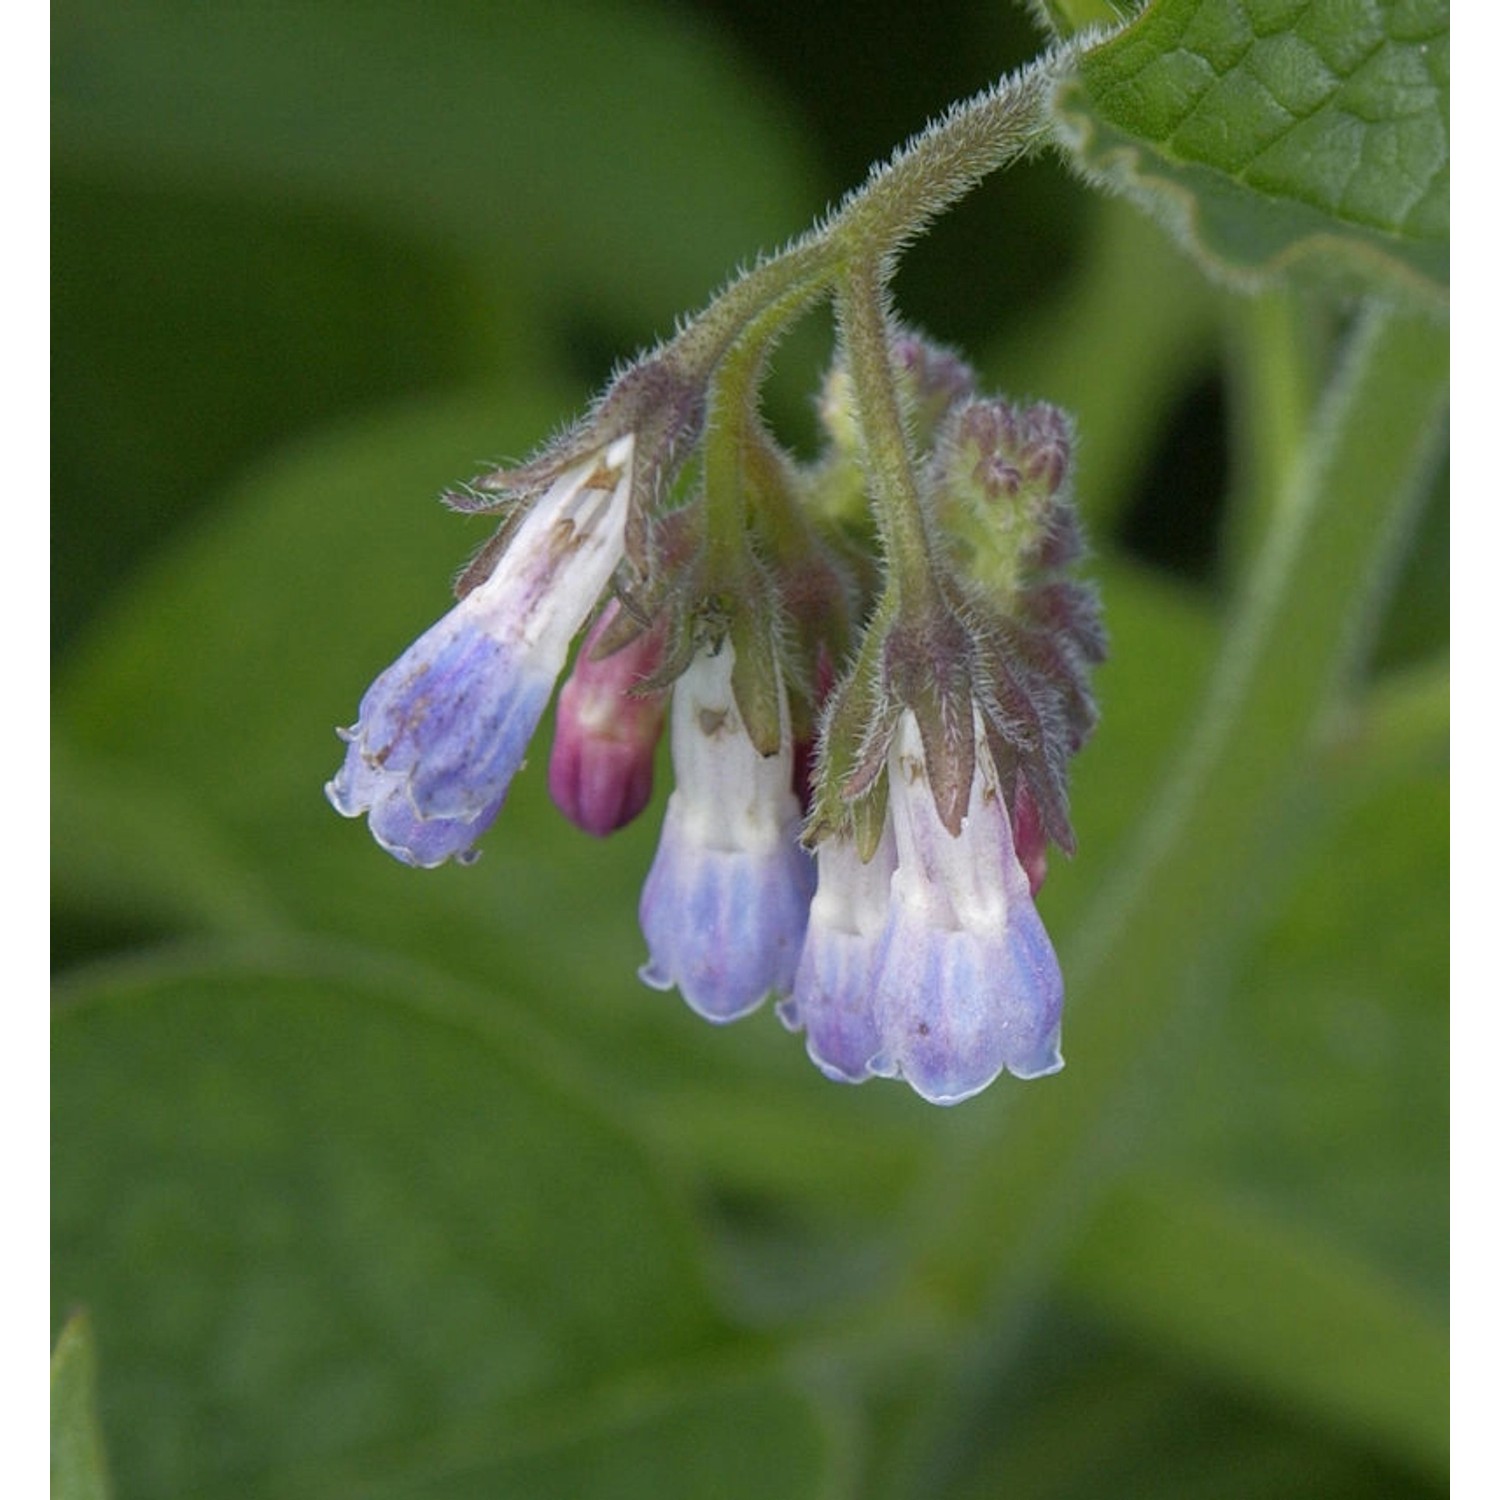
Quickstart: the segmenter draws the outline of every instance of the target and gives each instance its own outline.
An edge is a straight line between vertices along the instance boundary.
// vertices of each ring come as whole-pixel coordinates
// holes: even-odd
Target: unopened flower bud
[[[1068,419],[1058,408],[1042,402],[1023,407],[1001,400],[973,401],[952,413],[937,436],[932,474],[933,501],[939,523],[955,543],[968,571],[987,583],[1009,589],[1015,586],[1024,568],[1061,568],[1076,557],[1081,545],[1066,488],[1070,472],[1072,443]]]
[[[641,693],[637,689],[660,665],[662,644],[659,632],[648,632],[598,660],[592,654],[620,611],[618,601],[611,601],[589,632],[569,678],[559,695],[548,781],[550,794],[561,811],[579,828],[601,838],[631,822],[648,804],[652,791],[655,748],[661,736],[667,700],[663,693]]]
[[[957,353],[914,332],[902,331],[892,339],[891,358],[899,395],[911,426],[912,437],[918,448],[925,448],[932,440],[943,420],[954,407],[972,397],[976,382],[973,370]]]

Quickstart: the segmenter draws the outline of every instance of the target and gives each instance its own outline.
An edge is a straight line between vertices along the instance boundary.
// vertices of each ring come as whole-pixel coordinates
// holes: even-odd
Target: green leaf
[[[126,179],[344,208],[483,259],[502,246],[501,263],[549,295],[622,310],[662,328],[684,300],[702,297],[748,250],[799,230],[813,208],[792,184],[804,180],[791,135],[704,34],[694,35],[653,9],[579,0],[565,7],[529,0],[493,5],[319,0],[267,9],[154,0],[110,7],[70,0],[54,16],[54,146],[61,164]]]
[[[78,1310],[68,1319],[57,1342],[51,1364],[51,1500],[108,1500],[110,1489],[103,1442],[97,1414],[97,1361],[91,1324],[87,1314]]]
[[[89,1304],[106,1354],[102,1410],[124,1490],[147,1495],[491,1494],[696,1495],[739,1411],[747,1421],[739,1442],[777,1452],[784,1494],[814,1494],[828,1447],[813,1409],[733,1341],[708,1300],[687,1221],[638,1150],[527,1041],[438,980],[414,985],[392,972],[309,955],[281,964],[223,956],[107,974],[70,992],[54,1026],[54,1291],[60,1305]]]
[[[1057,133],[1084,174],[1126,192],[1167,225],[1208,270],[1236,284],[1252,287],[1283,271],[1307,269],[1405,290],[1431,302],[1446,300],[1448,248],[1448,21],[1446,0],[1157,0],[1132,24],[1081,55],[1056,96]]]

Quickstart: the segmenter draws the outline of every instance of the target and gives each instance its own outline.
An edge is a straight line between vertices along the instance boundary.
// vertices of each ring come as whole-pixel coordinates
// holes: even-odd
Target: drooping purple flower
[[[753,745],[737,708],[731,683],[735,652],[727,639],[716,651],[701,651],[673,688],[671,738],[676,785],[667,805],[659,848],[642,893],[639,918],[651,957],[639,974],[646,983],[663,990],[676,987],[693,1010],[713,1022],[728,1022],[755,1010],[772,991],[790,992],[800,954],[814,881],[813,862],[798,841],[801,811],[792,789],[792,761],[784,702],[782,749],[765,757]]]
[[[587,636],[571,675],[560,690],[548,777],[549,790],[556,805],[576,826],[601,838],[631,822],[649,803],[653,783],[654,753],[662,731],[667,704],[664,693],[642,695],[635,690],[660,664],[662,645],[661,631],[648,631],[599,660],[591,652],[613,624],[620,608],[617,601],[611,601]]]
[[[955,1104],[985,1089],[1004,1069],[1025,1080],[1055,1072],[1064,1065],[1059,1049],[1063,985],[1056,957],[1032,900],[1027,873],[1018,859],[998,776],[982,730],[976,734],[976,763],[966,816],[956,837],[944,826],[927,781],[925,751],[914,713],[901,714],[890,754],[890,811],[898,864],[890,886],[890,909],[877,964],[873,1004],[882,1045],[869,1070],[903,1078],[924,1098],[938,1104]]]
[[[890,904],[890,885],[896,862],[895,842],[888,825],[870,861],[861,861],[854,837],[842,833],[825,838],[816,849],[817,885],[792,994],[778,1006],[778,1014],[789,1030],[805,1032],[808,1055],[826,1076],[840,1082],[859,1083],[872,1076],[870,1064],[883,1047],[873,1003],[873,982]]]
[[[566,659],[570,643],[587,618],[623,554],[635,441],[629,434],[563,470],[527,512],[492,571],[378,677],[363,697],[356,725],[340,734],[349,743],[344,764],[325,790],[331,802],[346,817],[368,814],[371,833],[384,848],[408,864],[426,867],[473,857],[472,844],[497,816]]]

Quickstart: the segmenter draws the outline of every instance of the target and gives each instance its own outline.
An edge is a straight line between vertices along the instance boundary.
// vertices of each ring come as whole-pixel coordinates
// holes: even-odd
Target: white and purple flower
[[[651,958],[639,973],[645,982],[664,991],[675,986],[695,1012],[716,1023],[734,1020],[757,1008],[771,991],[790,992],[802,947],[814,881],[813,862],[798,840],[802,810],[792,789],[792,758],[784,701],[782,746],[766,757],[753,744],[737,709],[732,684],[734,649],[726,639],[716,651],[700,651],[673,689],[671,737],[676,786],[668,801],[659,847],[641,897],[640,920]]]
[[[630,434],[564,468],[526,514],[493,570],[377,678],[362,698],[357,724],[340,734],[349,743],[345,762],[326,789],[330,802],[346,817],[368,814],[371,833],[394,857],[423,868],[474,857],[472,844],[497,816],[566,660],[571,642],[592,612],[623,554],[635,445]]]
[[[1017,855],[1009,817],[982,725],[976,722],[976,763],[966,816],[956,838],[943,824],[927,781],[927,760],[914,713],[904,711],[898,723],[890,755],[890,814],[897,866],[890,882],[890,906],[876,967],[871,1004],[882,1047],[868,1063],[871,1073],[904,1078],[924,1099],[954,1105],[985,1089],[1003,1070],[1026,1080],[1057,1072],[1064,1064],[1059,1048],[1063,985],[1055,953],[1032,900],[1027,873]]]

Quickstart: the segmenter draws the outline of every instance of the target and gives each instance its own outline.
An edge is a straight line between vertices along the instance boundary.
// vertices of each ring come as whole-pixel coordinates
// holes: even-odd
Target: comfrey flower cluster
[[[769,999],[825,1075],[844,1082],[896,1077],[933,1103],[956,1104],[1005,1072],[1031,1079],[1061,1068],[1062,974],[1035,905],[1050,843],[1072,852],[1066,793],[1067,765],[1095,724],[1088,676],[1105,651],[1094,593],[1070,574],[1084,549],[1071,499],[1073,431],[1056,407],[985,397],[960,358],[893,322],[883,291],[909,202],[938,203],[898,189],[919,142],[812,238],[751,272],[671,341],[624,371],[582,420],[524,467],[480,476],[449,503],[501,516],[499,531],[459,579],[459,602],[366,691],[328,797],[345,816],[366,815],[376,841],[411,866],[470,861],[501,808],[572,652],[575,664],[559,695],[547,785],[561,812],[592,835],[609,835],[649,806],[657,742],[669,722],[674,782],[639,908],[647,955],[640,977],[718,1024],[744,1017]],[[815,462],[796,463],[761,422],[757,395],[771,344],[791,320],[832,293],[840,341],[818,405],[826,442]]]

